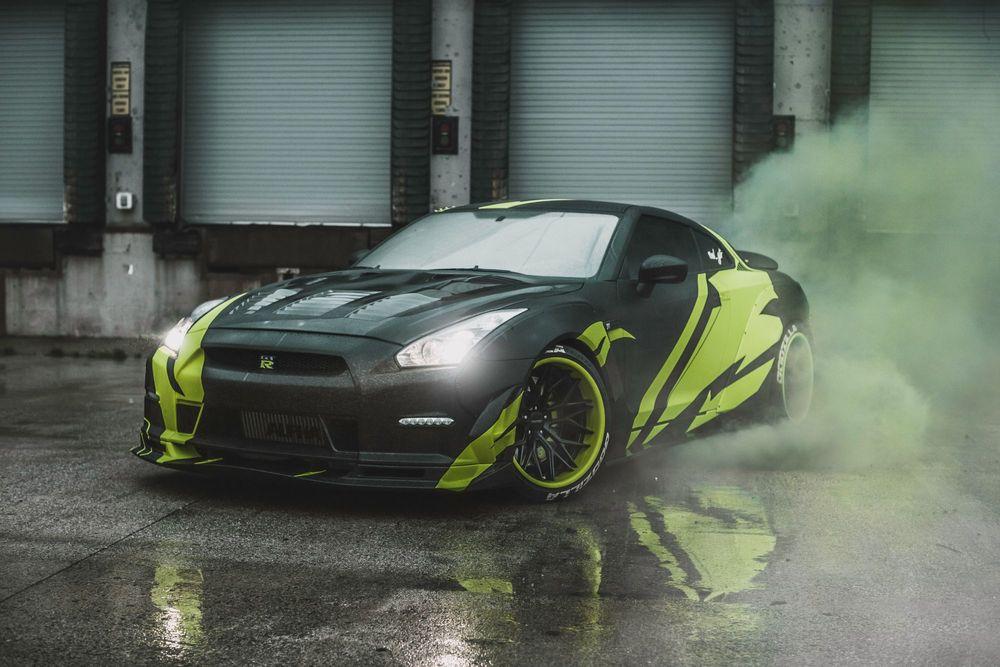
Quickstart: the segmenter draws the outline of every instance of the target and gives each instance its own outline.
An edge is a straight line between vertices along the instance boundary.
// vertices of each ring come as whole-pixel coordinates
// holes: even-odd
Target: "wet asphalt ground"
[[[149,466],[128,454],[141,418],[142,365],[137,359],[121,362],[18,356],[0,358],[0,663],[145,663],[150,662],[444,664],[700,663],[813,664],[851,663],[996,664],[1000,659],[1000,428],[996,395],[970,398],[935,419],[923,453],[916,460],[858,469],[734,464],[682,456],[684,447],[604,470],[582,497],[557,505],[527,505],[502,493],[463,496],[344,491],[316,485],[193,476]]]

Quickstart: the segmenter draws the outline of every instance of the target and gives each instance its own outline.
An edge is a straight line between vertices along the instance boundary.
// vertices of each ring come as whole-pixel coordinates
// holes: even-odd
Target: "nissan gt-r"
[[[608,460],[630,458],[654,447],[679,443],[747,420],[802,419],[808,411],[814,383],[808,303],[801,287],[765,255],[736,250],[716,232],[677,214],[645,206],[577,200],[537,200],[473,205],[434,212],[400,229],[347,269],[296,278],[204,304],[176,324],[147,362],[143,422],[135,455],[159,465],[190,470],[241,469],[329,484],[459,491],[509,484],[536,500],[556,500],[579,492]]]

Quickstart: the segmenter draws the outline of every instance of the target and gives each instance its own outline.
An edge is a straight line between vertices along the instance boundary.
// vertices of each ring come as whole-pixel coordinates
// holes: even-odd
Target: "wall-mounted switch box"
[[[131,116],[113,116],[108,119],[108,149],[109,153],[122,153],[127,154],[132,153],[133,138],[132,127],[132,120]]]
[[[434,115],[432,122],[432,154],[437,155],[456,155],[458,152],[458,126],[459,118],[456,116],[442,116]]]

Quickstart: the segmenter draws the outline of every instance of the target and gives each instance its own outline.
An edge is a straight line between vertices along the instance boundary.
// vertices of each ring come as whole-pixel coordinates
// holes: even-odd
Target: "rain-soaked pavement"
[[[12,356],[0,359],[0,662],[287,662],[439,664],[496,663],[844,663],[848,662],[993,663],[1000,662],[1000,436],[995,395],[937,420],[921,460],[850,470],[692,462],[675,450],[605,470],[583,496],[558,505],[526,505],[503,494],[452,496],[342,491],[314,485],[197,477],[155,468],[128,455],[141,414],[141,363]]]

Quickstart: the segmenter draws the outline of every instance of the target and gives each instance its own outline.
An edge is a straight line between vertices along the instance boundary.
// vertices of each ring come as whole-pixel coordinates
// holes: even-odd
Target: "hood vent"
[[[351,312],[347,317],[370,321],[380,321],[429,304],[439,301],[439,299],[418,292],[410,293],[391,295],[364,305]]]
[[[324,315],[337,308],[377,293],[369,291],[349,291],[327,290],[295,301],[278,309],[277,315],[301,318],[318,317]]]
[[[300,291],[296,289],[279,288],[270,292],[261,294],[242,301],[229,311],[228,315],[239,315],[252,314],[275,303],[298,293]]]

